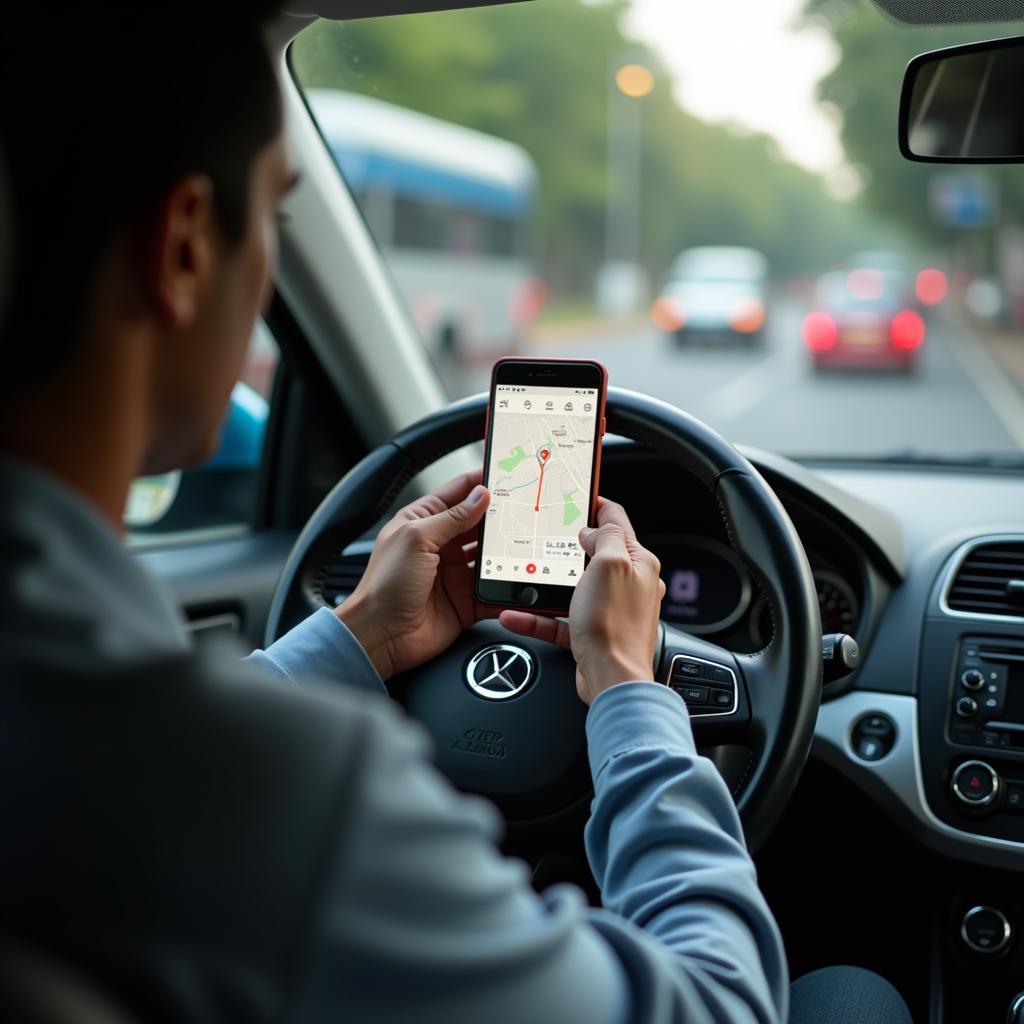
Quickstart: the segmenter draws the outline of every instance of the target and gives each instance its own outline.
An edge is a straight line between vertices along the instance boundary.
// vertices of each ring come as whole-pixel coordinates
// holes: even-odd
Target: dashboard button
[[[978,808],[988,806],[994,801],[1000,790],[1000,778],[993,768],[984,762],[974,760],[966,762],[957,767],[953,773],[951,785],[954,797],[963,804]]]
[[[1024,783],[1018,782],[1007,782],[1006,787],[1005,804],[1008,809],[1017,812],[1024,812]]]
[[[861,733],[869,735],[881,736],[888,735],[892,730],[893,726],[891,720],[884,716],[880,715],[872,715],[863,719],[858,723],[858,727]]]
[[[700,677],[702,666],[700,662],[695,661],[682,657],[678,657],[673,661],[672,670],[672,676],[677,677],[681,676],[688,677]]]
[[[966,669],[961,676],[961,682],[964,687],[969,690],[974,691],[982,689],[985,685],[986,679],[984,673],[977,669]]]
[[[956,714],[964,718],[972,717],[978,711],[978,704],[972,697],[960,697],[956,703]]]
[[[876,761],[886,756],[893,748],[896,738],[896,725],[887,715],[871,714],[862,717],[854,725],[851,738],[853,748],[858,757],[866,761]]]
[[[691,685],[679,685],[674,687],[683,697],[687,703],[695,703],[704,704],[708,703],[708,688],[703,686]]]
[[[963,919],[961,927],[961,936],[965,944],[973,951],[988,955],[1000,953],[1009,945],[1012,935],[1011,923],[1003,912],[992,907],[984,906],[976,906],[968,910]]]
[[[733,702],[733,695],[731,691],[721,690],[712,690],[712,701],[715,705],[725,707],[731,706]]]
[[[715,665],[705,665],[704,677],[711,682],[730,684],[733,682],[733,676],[729,669]]]

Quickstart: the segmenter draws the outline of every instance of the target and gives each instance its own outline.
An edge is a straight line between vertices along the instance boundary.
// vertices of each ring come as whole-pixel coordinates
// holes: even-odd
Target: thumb
[[[462,501],[442,511],[423,520],[422,532],[439,548],[463,534],[478,524],[489,506],[489,493],[485,487],[477,484]]]
[[[616,554],[626,549],[625,531],[616,523],[606,523],[598,528],[586,527],[581,530],[579,536],[580,545],[588,556],[592,558],[600,551]]]
[[[578,538],[581,547],[588,557],[592,557],[595,551],[598,529],[588,526],[581,529],[579,533]]]

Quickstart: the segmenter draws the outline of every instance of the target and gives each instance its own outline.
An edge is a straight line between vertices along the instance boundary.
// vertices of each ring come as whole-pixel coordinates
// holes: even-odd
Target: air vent
[[[946,604],[950,610],[983,615],[1024,617],[1024,540],[1012,541],[1006,540],[979,545],[968,552],[956,572],[946,595]]]
[[[333,607],[354,590],[364,574],[369,557],[370,551],[354,551],[350,548],[330,561],[325,568],[320,589],[321,595],[326,603]]]

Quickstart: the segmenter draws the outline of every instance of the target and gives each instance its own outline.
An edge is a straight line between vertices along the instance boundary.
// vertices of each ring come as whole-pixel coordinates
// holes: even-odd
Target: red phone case
[[[609,375],[606,366],[598,360],[590,359],[545,358],[541,360],[528,359],[516,357],[505,357],[498,360],[492,368],[488,394],[492,393],[496,375],[499,367],[507,363],[545,362],[550,363],[590,363],[600,368],[601,376],[598,416],[600,428],[597,434],[597,450],[593,476],[593,484],[589,502],[587,526],[595,526],[596,508],[598,495],[602,454],[602,444],[606,426],[606,401]],[[480,602],[494,607],[503,607],[556,617],[566,615],[565,610],[539,607],[526,607],[486,601],[476,596]],[[490,425],[490,396],[485,413],[485,433]],[[479,581],[478,574],[474,582],[474,592]]]

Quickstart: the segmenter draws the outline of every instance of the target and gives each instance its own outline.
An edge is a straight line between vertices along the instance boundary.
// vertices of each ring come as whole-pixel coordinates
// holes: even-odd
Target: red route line
[[[543,482],[544,470],[544,465],[542,462],[540,473],[539,482],[535,507],[535,512],[539,512],[539,504]]]

